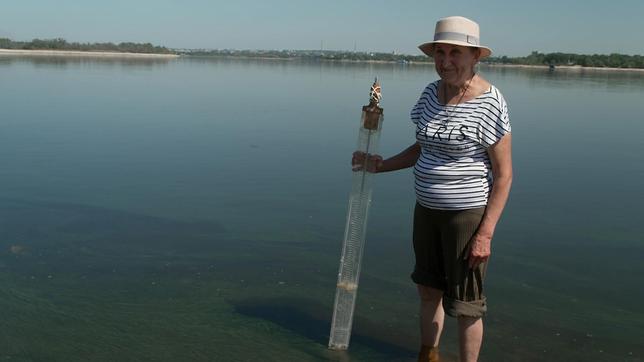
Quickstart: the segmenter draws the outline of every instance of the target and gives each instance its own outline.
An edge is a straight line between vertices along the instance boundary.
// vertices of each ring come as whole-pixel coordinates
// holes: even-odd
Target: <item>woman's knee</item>
[[[418,293],[421,300],[422,301],[429,301],[436,302],[441,300],[444,292],[442,290],[422,285],[417,285]]]

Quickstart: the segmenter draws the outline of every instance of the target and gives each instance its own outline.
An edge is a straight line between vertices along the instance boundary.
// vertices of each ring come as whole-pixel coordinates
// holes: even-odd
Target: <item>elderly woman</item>
[[[438,361],[438,349],[445,313],[458,319],[461,361],[477,361],[483,334],[483,317],[487,310],[486,299],[483,293],[483,283],[493,235],[509,194],[512,177],[510,124],[506,102],[498,89],[476,73],[475,66],[479,60],[492,54],[490,49],[479,44],[479,24],[462,17],[447,17],[437,22],[433,41],[419,45],[422,51],[434,59],[436,71],[441,78],[426,87],[411,112],[411,118],[415,126],[416,142],[397,155],[384,160],[378,155],[371,156],[367,166],[369,172],[388,172],[414,166],[416,202],[414,217],[413,243],[415,255],[415,267],[411,276],[417,287],[421,302],[420,314],[422,345],[418,361]],[[352,162],[359,167],[364,163],[364,154],[355,153]]]

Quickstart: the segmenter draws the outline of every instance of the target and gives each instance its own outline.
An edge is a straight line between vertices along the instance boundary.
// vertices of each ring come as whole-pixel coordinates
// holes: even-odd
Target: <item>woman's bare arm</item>
[[[511,144],[511,134],[507,134],[501,138],[501,140],[489,148],[488,152],[492,166],[493,179],[493,183],[486,209],[481,222],[473,238],[469,258],[469,263],[470,267],[475,267],[489,258],[491,242],[496,226],[500,218],[508,198],[511,186],[513,174],[512,169]]]
[[[394,171],[414,166],[420,154],[421,149],[419,143],[414,143],[398,154],[385,160],[384,161],[380,155],[370,155],[367,165],[367,171],[370,172],[378,173]],[[353,155],[352,162],[353,170],[357,171],[363,168],[365,157],[365,153],[357,151]]]

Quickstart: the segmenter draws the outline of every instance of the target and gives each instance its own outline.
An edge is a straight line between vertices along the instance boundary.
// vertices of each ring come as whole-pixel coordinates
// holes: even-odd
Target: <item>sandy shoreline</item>
[[[100,51],[71,51],[49,50],[0,49],[0,56],[4,55],[13,56],[35,56],[86,57],[109,58],[173,59],[180,57],[194,57],[189,55],[167,54],[141,53],[114,52]],[[554,71],[597,71],[620,72],[634,72],[643,73],[644,69],[640,68],[622,68],[600,67],[566,66],[556,66]],[[482,66],[533,69],[550,69],[545,65],[499,64],[501,63],[481,63]],[[397,64],[397,61],[373,60],[321,59],[322,61],[329,62],[361,63],[382,64]],[[193,56],[199,58],[206,58],[210,57],[217,58],[249,59],[272,60],[298,60],[298,58],[253,57],[237,56],[200,56]],[[411,61],[403,65],[424,66],[434,66],[434,62],[415,62]]]
[[[113,52],[93,51],[70,51],[48,50],[30,50],[8,49],[0,49],[0,55],[29,56],[60,56],[83,57],[115,58],[176,58],[180,56],[174,54],[162,54],[140,53]]]

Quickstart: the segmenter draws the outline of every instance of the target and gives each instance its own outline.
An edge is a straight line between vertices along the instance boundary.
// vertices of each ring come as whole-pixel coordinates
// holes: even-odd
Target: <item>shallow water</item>
[[[164,61],[0,57],[0,310],[0,360],[99,361],[255,360],[292,361],[412,361],[418,344],[417,301],[411,280],[411,216],[414,200],[411,171],[377,176],[351,347],[343,353],[326,350],[351,175],[348,162],[356,141],[360,107],[367,101],[369,85],[377,75],[383,85],[385,120],[380,150],[389,156],[414,141],[408,113],[425,84],[437,77],[430,67],[215,59],[184,59]],[[482,360],[644,361],[644,288],[644,234],[641,229],[643,194],[640,189],[642,176],[644,75],[624,72],[571,72],[483,67],[480,72],[503,92],[509,104],[513,132],[515,177],[511,198],[495,236],[487,283],[489,306]],[[453,320],[448,322],[441,347],[452,358],[457,350]]]

